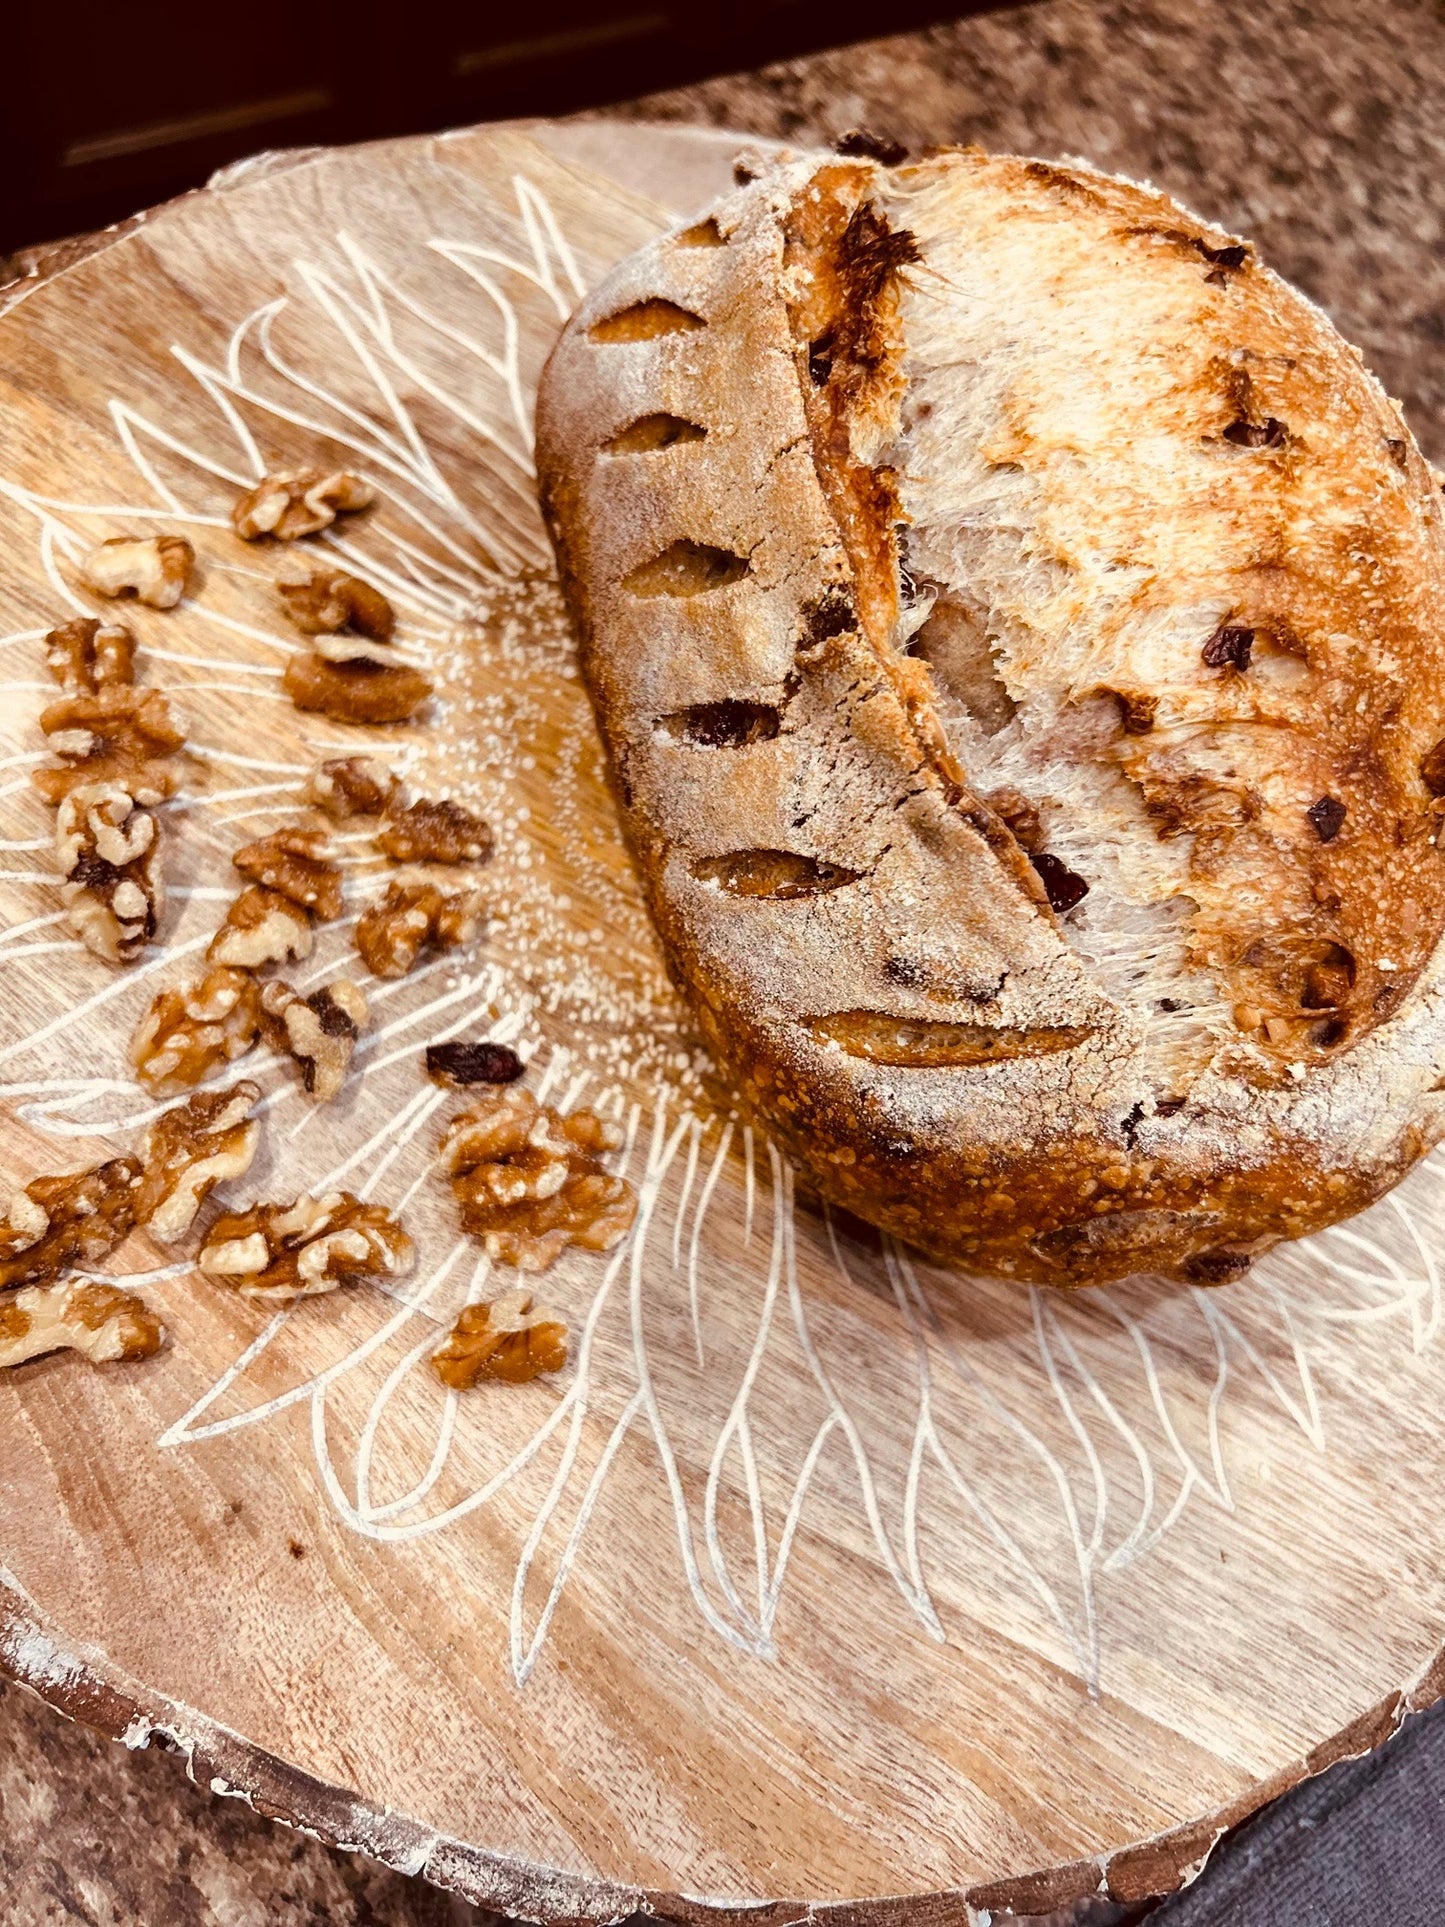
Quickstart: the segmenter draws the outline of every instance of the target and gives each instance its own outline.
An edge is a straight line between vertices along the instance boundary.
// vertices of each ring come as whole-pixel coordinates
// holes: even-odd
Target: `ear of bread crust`
[[[755,180],[689,229],[640,250],[582,305],[548,362],[537,411],[544,500],[630,838],[670,964],[744,1098],[818,1189],[877,1225],[978,1267],[1071,1284],[1148,1268],[1221,1283],[1264,1247],[1360,1208],[1440,1135],[1444,894],[1428,756],[1445,727],[1445,546],[1432,479],[1394,411],[1319,314],[1260,267],[1251,249],[1151,191],[1084,171],[966,151],[903,168],[810,157]]]

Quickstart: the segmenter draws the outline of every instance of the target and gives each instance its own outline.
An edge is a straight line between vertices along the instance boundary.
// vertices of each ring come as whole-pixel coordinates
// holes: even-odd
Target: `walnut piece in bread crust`
[[[756,178],[711,210],[712,247],[666,235],[623,262],[583,303],[554,350],[539,392],[538,445],[544,500],[624,818],[669,961],[743,1099],[822,1194],[888,1231],[979,1269],[1070,1286],[1148,1270],[1208,1283],[1239,1275],[1257,1252],[1357,1211],[1400,1177],[1445,1130],[1445,858],[1436,846],[1445,758],[1445,532],[1439,495],[1399,413],[1318,311],[1263,267],[1253,249],[1150,189],[1075,167],[954,149],[890,169],[861,157],[808,156]]]

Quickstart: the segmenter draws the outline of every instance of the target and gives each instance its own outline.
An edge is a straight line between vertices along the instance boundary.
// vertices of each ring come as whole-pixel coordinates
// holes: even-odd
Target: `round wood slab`
[[[312,760],[384,739],[418,791],[468,800],[496,826],[486,938],[391,985],[364,979],[349,924],[386,872],[365,825],[342,826],[349,906],[296,978],[362,977],[374,1020],[343,1097],[317,1110],[276,1058],[245,1060],[267,1092],[264,1147],[238,1201],[338,1180],[404,1212],[421,1260],[405,1284],[340,1292],[273,1317],[136,1236],[110,1263],[164,1313],[173,1341],[148,1363],[99,1369],[58,1354],[0,1379],[0,1661],[59,1706],[137,1745],[175,1745],[210,1784],[512,1913],[555,1922],[657,1912],[787,1920],[815,1907],[875,1921],[931,1895],[929,1920],[1044,1911],[1096,1891],[1134,1899],[1188,1879],[1225,1825],[1304,1772],[1375,1743],[1439,1689],[1445,1441],[1441,1171],[1432,1161],[1368,1216],[1262,1264],[1246,1283],[1210,1294],[1141,1282],[1069,1298],[955,1276],[816,1210],[766,1143],[718,1110],[659,962],[610,807],[533,491],[530,418],[537,371],[575,298],[618,257],[725,185],[734,142],[687,130],[523,124],[258,162],[67,257],[0,297],[0,739],[5,771],[0,1092],[5,1180],[69,1169],[132,1143],[157,1107],[129,1080],[125,1041],[156,988],[191,973],[232,889],[229,850],[293,816]],[[194,755],[167,823],[171,898],[161,944],[131,971],[110,970],[70,938],[51,871],[50,814],[33,791],[47,626],[92,608],[78,562],[102,536],[167,529],[191,536],[201,568],[181,609],[135,612],[145,674],[185,710]],[[421,1077],[422,1045],[462,1033],[516,1041],[533,1087],[619,1118],[642,1205],[632,1241],[609,1259],[573,1252],[544,1283],[573,1332],[566,1373],[526,1386],[447,1394],[426,1357],[465,1299],[495,1292],[432,1165],[449,1100]],[[368,734],[294,712],[278,685],[292,636],[271,587],[282,556],[230,534],[230,502],[268,468],[350,465],[378,485],[379,506],[326,538],[390,596],[439,693],[421,726]]]

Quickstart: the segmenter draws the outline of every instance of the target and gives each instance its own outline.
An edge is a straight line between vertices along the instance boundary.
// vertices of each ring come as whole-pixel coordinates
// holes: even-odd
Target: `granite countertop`
[[[701,121],[809,145],[863,124],[914,146],[961,141],[1086,160],[1155,183],[1259,244],[1267,260],[1321,303],[1398,398],[1428,456],[1445,468],[1445,155],[1438,104],[1445,95],[1445,15],[1433,0],[1186,0],[1039,0],[1037,4],[841,49],[609,109],[617,118]],[[0,1883],[6,1927],[86,1922],[98,1927],[430,1927],[487,1919],[444,1895],[270,1825],[240,1805],[199,1792],[164,1754],[133,1755],[73,1728],[14,1688],[0,1688]],[[1258,1821],[1190,1894],[1155,1916],[1162,1927],[1253,1927],[1286,1927],[1360,1919],[1436,1922],[1445,1875],[1445,1718],[1423,1715],[1378,1759],[1338,1770]],[[1105,1906],[1078,1917],[1098,1927],[1124,1919]],[[1389,1900],[1390,1884],[1425,1910]]]

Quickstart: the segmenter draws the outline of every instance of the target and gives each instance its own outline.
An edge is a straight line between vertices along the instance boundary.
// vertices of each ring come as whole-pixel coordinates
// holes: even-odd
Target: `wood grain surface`
[[[174,1343],[138,1368],[38,1360],[0,1387],[6,1670],[137,1746],[162,1731],[213,1781],[500,1909],[548,1920],[828,1907],[878,1918],[931,1894],[938,1919],[1164,1891],[1188,1875],[1226,1822],[1330,1757],[1367,1748],[1437,1690],[1441,1527],[1420,1498],[1445,1471],[1439,1320],[1440,1171],[1431,1164],[1365,1219],[1266,1262],[1249,1284],[1212,1295],[1136,1283],[1067,1300],[948,1274],[812,1208],[769,1148],[728,1116],[661,971],[610,809],[530,483],[530,405],[537,371],[571,302],[610,262],[720,186],[737,143],[680,129],[512,126],[254,165],[19,285],[0,319],[0,649],[5,800],[0,1071],[7,1181],[132,1143],[151,1107],[125,1074],[125,1039],[153,990],[191,970],[226,899],[229,849],[292,815],[309,762],[363,734],[296,715],[278,692],[290,637],[270,589],[278,559],[232,539],[225,511],[263,467],[342,460],[373,477],[382,503],[336,547],[391,593],[440,694],[423,725],[388,735],[416,787],[468,800],[497,825],[488,936],[473,955],[372,993],[375,1037],[339,1103],[317,1115],[269,1059],[266,1146],[241,1195],[274,1195],[334,1175],[405,1211],[423,1261],[406,1288],[339,1294],[274,1321],[136,1238],[113,1264],[164,1311]],[[187,532],[202,568],[181,610],[137,615],[147,678],[174,691],[197,751],[169,823],[173,896],[161,950],[119,976],[69,943],[48,866],[46,812],[28,788],[46,691],[39,638],[53,620],[89,607],[76,566],[93,540],[136,528]],[[426,1040],[489,1031],[520,1044],[535,1088],[618,1115],[643,1203],[636,1236],[614,1262],[575,1255],[547,1285],[573,1326],[573,1361],[560,1381],[449,1398],[425,1368],[440,1323],[487,1283],[430,1168],[446,1107],[419,1076]],[[379,885],[382,869],[363,837],[345,844],[351,912]],[[346,963],[344,922],[307,967],[318,982]]]

